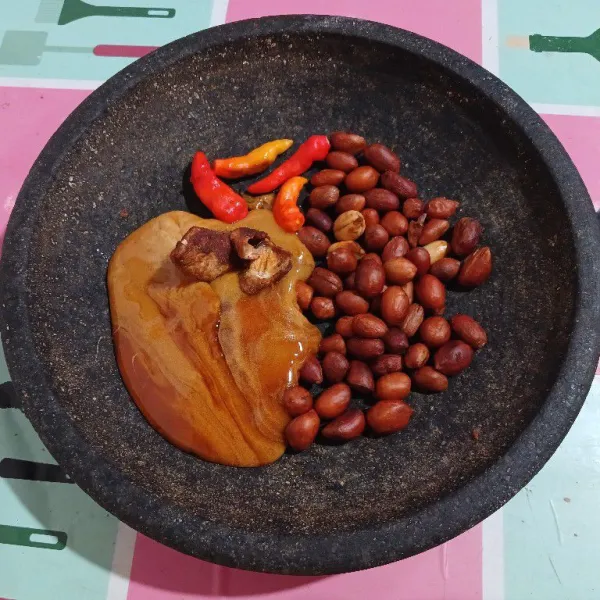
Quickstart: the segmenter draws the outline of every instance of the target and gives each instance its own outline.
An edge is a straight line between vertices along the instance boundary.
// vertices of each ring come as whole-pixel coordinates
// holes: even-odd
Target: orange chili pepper
[[[297,205],[298,200],[301,190],[309,180],[301,176],[297,176],[291,178],[282,185],[278,193],[273,206],[273,212],[275,220],[281,228],[288,232],[296,232],[302,227],[305,221],[305,217]]]
[[[281,154],[290,148],[294,140],[284,139],[277,139],[264,144],[253,150],[244,156],[233,157],[224,159],[216,159],[213,163],[213,169],[217,176],[228,179],[234,179],[246,176],[260,173],[268,168],[276,159]]]

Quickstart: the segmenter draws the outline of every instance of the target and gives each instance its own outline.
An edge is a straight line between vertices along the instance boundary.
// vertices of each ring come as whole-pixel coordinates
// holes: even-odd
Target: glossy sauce
[[[151,424],[172,443],[207,460],[234,466],[255,466],[276,461],[285,450],[283,431],[289,419],[282,407],[282,393],[287,386],[296,382],[298,369],[307,356],[317,351],[321,333],[303,317],[296,303],[295,283],[309,276],[315,266],[312,257],[296,236],[284,232],[275,224],[271,211],[255,209],[242,221],[232,225],[213,220],[205,220],[185,212],[167,213],[143,225],[120,244],[109,263],[108,278],[111,314],[117,359],[125,383],[135,402]],[[229,230],[244,226],[266,231],[274,242],[293,254],[293,269],[278,283],[253,297],[240,292],[237,273],[228,273],[210,284],[190,281],[170,262],[169,253],[192,225],[219,230]]]

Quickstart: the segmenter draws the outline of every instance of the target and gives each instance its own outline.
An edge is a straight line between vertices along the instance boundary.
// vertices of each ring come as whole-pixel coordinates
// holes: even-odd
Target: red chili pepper
[[[232,223],[246,217],[248,213],[248,207],[244,199],[229,186],[217,178],[211,167],[206,155],[202,152],[197,152],[192,162],[191,175],[191,182],[197,195],[218,220],[228,223]]]
[[[326,135],[313,135],[306,140],[290,158],[285,161],[267,176],[249,186],[248,192],[255,195],[264,194],[272,191],[294,176],[299,176],[310,168],[314,161],[324,160],[328,153],[330,148],[330,143]]]

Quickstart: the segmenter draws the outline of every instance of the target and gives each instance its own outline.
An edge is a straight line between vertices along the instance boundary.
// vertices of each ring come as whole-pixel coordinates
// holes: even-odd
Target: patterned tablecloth
[[[348,600],[372,598],[383,600],[592,600],[600,598],[600,380],[597,376],[585,406],[566,440],[540,474],[497,514],[460,537],[416,557],[369,571],[329,577],[291,577],[256,574],[220,567],[184,556],[132,531],[94,503],[62,473],[40,441],[14,399],[0,345],[0,597],[13,600],[148,600],[213,599]],[[86,6],[81,0],[13,0],[0,7],[0,248],[7,220],[23,180],[46,141],[71,111],[100,83],[151,48],[209,26],[246,18],[285,13],[340,14],[389,23],[435,39],[463,53],[502,78],[531,104],[559,136],[581,173],[598,208],[600,204],[600,35],[581,41],[600,27],[600,0],[294,0],[93,0],[104,8]],[[110,14],[107,6],[129,5]],[[541,36],[570,36],[562,40]],[[152,8],[140,12],[140,3]]]

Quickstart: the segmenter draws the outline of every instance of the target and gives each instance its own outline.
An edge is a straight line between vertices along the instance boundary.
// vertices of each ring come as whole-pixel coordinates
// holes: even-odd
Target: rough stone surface
[[[402,558],[442,542],[480,521],[516,493],[551,456],[582,406],[598,357],[599,238],[597,222],[583,184],[562,147],[533,111],[502,83],[467,59],[429,40],[386,26],[340,18],[291,17],[237,23],[182,39],[135,63],[90,96],[53,137],[32,170],[19,197],[6,236],[2,268],[2,330],[9,367],[25,409],[45,443],[72,477],[108,510],[151,537],[198,557],[242,568],[287,573],[330,573],[371,567]],[[105,280],[108,261],[119,241],[145,221],[170,209],[199,210],[186,180],[192,153],[200,147],[211,157],[237,154],[273,138],[289,137],[301,142],[307,135],[340,129],[353,131],[391,146],[403,160],[403,174],[418,182],[421,198],[443,195],[462,201],[460,214],[480,218],[496,261],[491,280],[473,293],[450,292],[448,315],[461,311],[479,318],[488,331],[490,344],[476,356],[473,367],[453,380],[446,394],[410,396],[416,415],[406,432],[383,439],[367,437],[346,446],[320,445],[260,469],[238,469],[209,464],[175,449],[148,425],[129,397],[120,378],[113,351]],[[477,443],[471,437],[474,426],[482,430]]]

